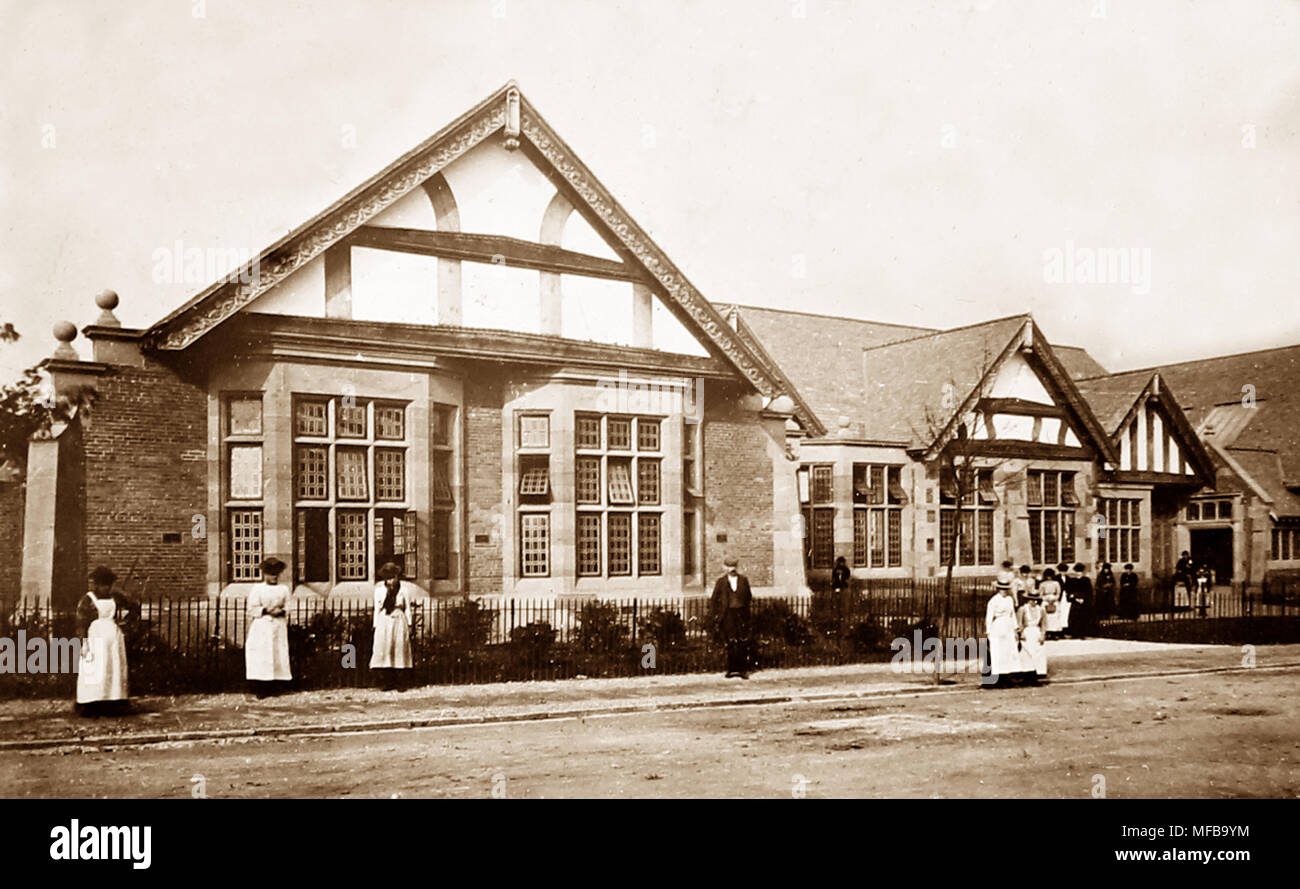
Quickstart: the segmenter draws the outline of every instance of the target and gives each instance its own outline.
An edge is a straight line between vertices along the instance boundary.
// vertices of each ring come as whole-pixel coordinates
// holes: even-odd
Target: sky
[[[908,3],[772,0],[599,2],[312,0],[0,0],[0,286],[0,321],[12,321],[24,339],[0,348],[0,381],[51,354],[55,321],[94,322],[96,291],[114,289],[123,325],[146,327],[202,289],[203,283],[159,279],[152,254],[174,246],[259,251],[512,79],[525,95],[708,299],[947,328],[1029,310],[1052,342],[1085,347],[1111,371],[1300,342],[1300,5],[1294,0],[1053,0],[942,0]],[[1119,252],[1088,271],[1099,249]]]

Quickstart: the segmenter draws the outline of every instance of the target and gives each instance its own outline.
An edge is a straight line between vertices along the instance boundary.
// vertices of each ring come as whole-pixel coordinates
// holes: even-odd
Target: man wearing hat
[[[733,556],[727,556],[723,563],[727,572],[716,581],[711,600],[712,615],[718,634],[726,646],[727,654],[727,679],[736,675],[747,680],[750,667],[749,645],[750,633],[750,615],[752,596],[748,578],[738,572],[738,560]]]

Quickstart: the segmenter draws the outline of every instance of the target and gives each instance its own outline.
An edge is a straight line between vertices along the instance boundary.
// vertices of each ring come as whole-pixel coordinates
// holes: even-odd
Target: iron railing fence
[[[707,595],[660,598],[524,599],[497,597],[416,600],[410,613],[414,669],[403,672],[408,684],[443,684],[698,672],[722,669],[724,647],[715,636]],[[981,637],[991,585],[987,580],[936,577],[869,579],[844,592],[755,599],[752,618],[752,651],[758,668],[828,665],[889,660],[894,639],[939,636],[964,639]],[[248,622],[243,599],[232,597],[198,600],[151,596],[135,603],[124,620],[132,694],[166,694],[231,691],[245,689],[243,648]],[[300,596],[289,602],[289,642],[295,688],[367,687],[380,681],[370,668],[374,609],[371,601]],[[1299,588],[1265,594],[1225,588],[1191,599],[1158,583],[1141,587],[1136,619],[1099,613],[1102,634],[1185,640],[1199,632],[1195,625],[1300,616]],[[12,639],[17,656],[33,639],[74,639],[77,628],[73,609],[11,605],[0,611],[0,640]],[[72,694],[75,675],[14,669],[0,670],[0,696]]]

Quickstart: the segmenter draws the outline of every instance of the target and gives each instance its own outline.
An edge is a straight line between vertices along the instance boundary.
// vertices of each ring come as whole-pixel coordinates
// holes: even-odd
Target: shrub
[[[783,640],[786,645],[798,647],[811,644],[814,640],[814,634],[807,620],[792,609],[788,603],[780,600],[761,604],[755,608],[752,626],[752,635],[761,641]]]
[[[855,653],[862,653],[888,649],[893,637],[877,620],[867,619],[856,622],[847,633],[846,638]]]
[[[557,635],[555,630],[548,622],[540,621],[514,627],[511,631],[511,642],[517,647],[531,654],[538,654],[546,652],[554,643]]]
[[[653,643],[660,652],[685,644],[687,632],[686,623],[678,612],[662,607],[655,607],[639,619],[639,633],[642,638]]]
[[[620,610],[616,604],[597,601],[592,601],[584,604],[578,612],[579,625],[576,632],[576,642],[581,649],[591,652],[609,652],[626,642],[627,632],[622,620]]]
[[[466,598],[461,603],[446,610],[447,629],[444,635],[447,642],[458,648],[477,648],[487,643],[495,616],[494,612],[483,607],[479,602]]]

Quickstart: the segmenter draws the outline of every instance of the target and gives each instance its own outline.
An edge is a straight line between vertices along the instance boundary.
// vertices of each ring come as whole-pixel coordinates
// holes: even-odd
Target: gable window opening
[[[957,473],[952,467],[942,467],[940,473],[940,562],[944,567],[951,563],[955,567],[990,566],[994,564],[994,512],[999,503],[992,481],[992,469],[974,469],[970,484],[971,490],[965,493],[958,505],[960,486]],[[960,547],[956,546],[960,522]],[[953,548],[957,549],[955,561]]]
[[[658,576],[661,572],[662,513],[662,418],[641,416],[631,417],[578,412],[575,416],[575,447],[576,573],[578,578]],[[689,498],[683,509],[684,573],[693,573],[694,503]]]
[[[853,566],[870,568],[898,567],[902,566],[902,508],[908,501],[901,482],[902,467],[876,464],[854,464],[853,471],[854,530]]]
[[[294,578],[296,583],[372,582],[377,579],[378,568],[390,560],[399,565],[409,579],[417,579],[419,526],[416,511],[408,507],[406,404],[341,396],[294,395],[293,399],[294,509]]]
[[[1035,565],[1053,566],[1059,563],[1073,563],[1076,557],[1075,546],[1076,508],[1080,505],[1075,490],[1075,473],[1070,471],[1044,470],[1029,470],[1026,474],[1026,498],[1030,537],[1031,559]]]

